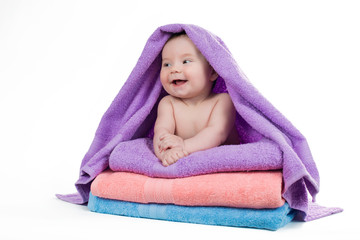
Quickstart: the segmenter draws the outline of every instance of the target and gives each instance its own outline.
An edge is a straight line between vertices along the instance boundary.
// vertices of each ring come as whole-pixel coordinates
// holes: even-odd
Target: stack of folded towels
[[[90,210],[97,212],[195,223],[262,228],[274,230],[285,225],[297,214],[301,220],[308,221],[343,211],[338,208],[324,208],[308,201],[308,193],[314,198],[319,190],[319,174],[305,138],[285,117],[252,86],[221,39],[204,29],[195,25],[171,24],[160,27],[150,36],[136,65],[120,91],[102,118],[90,148],[81,163],[80,175],[76,185],[78,193],[67,195],[57,195],[60,199],[74,203],[83,204],[87,202]],[[151,130],[155,122],[157,105],[162,96],[166,94],[159,79],[161,67],[161,50],[172,34],[185,32],[219,75],[213,90],[215,93],[228,92],[237,111],[237,129],[242,141],[241,145],[227,145],[193,153],[168,167],[164,167],[154,154],[152,147]],[[291,207],[283,200],[282,196],[287,200]]]
[[[125,216],[138,217],[204,224],[243,227],[249,227],[275,230],[283,226],[292,220],[295,214],[282,197],[282,185],[281,158],[276,159],[271,155],[273,161],[269,161],[268,170],[258,170],[268,167],[265,165],[254,167],[254,171],[250,171],[249,167],[244,166],[245,162],[239,157],[238,164],[232,164],[233,172],[231,169],[221,172],[219,166],[213,167],[211,156],[214,156],[216,152],[221,152],[233,146],[223,146],[210,150],[209,156],[204,159],[204,152],[196,153],[189,156],[168,167],[163,167],[159,161],[152,152],[150,139],[139,139],[122,143],[115,149],[110,157],[110,168],[98,175],[92,183],[88,208],[92,211]],[[264,143],[258,143],[264,148],[272,148]],[[225,159],[224,166],[231,163]],[[193,172],[196,168],[204,170]],[[264,159],[258,159],[262,164]],[[214,161],[221,161],[215,157]],[[239,169],[248,169],[240,172]]]

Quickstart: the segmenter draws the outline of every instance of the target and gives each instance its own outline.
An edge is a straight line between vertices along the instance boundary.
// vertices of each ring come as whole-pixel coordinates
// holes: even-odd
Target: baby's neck
[[[209,99],[216,94],[212,93],[211,91],[210,93],[206,95],[202,95],[191,98],[179,98],[184,104],[190,107],[194,107],[197,106],[205,101]]]

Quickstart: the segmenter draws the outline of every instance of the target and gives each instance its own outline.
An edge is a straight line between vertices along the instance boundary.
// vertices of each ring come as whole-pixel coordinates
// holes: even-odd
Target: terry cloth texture
[[[286,202],[281,198],[282,182],[282,176],[281,171],[238,172],[209,174],[183,178],[170,179],[158,178],[153,178],[143,175],[133,173],[105,171],[96,177],[91,186],[91,191],[94,196],[109,199],[142,203],[152,203],[171,204],[187,206],[221,206],[241,208],[254,208],[258,209],[267,208],[277,208],[282,206]]]
[[[276,230],[282,227],[291,221],[294,217],[294,212],[286,202],[282,207],[271,209],[248,209],[224,207],[195,207],[181,206],[169,204],[145,204],[123,201],[101,198],[95,196],[90,193],[90,198],[88,204],[88,208],[92,211],[102,213],[142,218],[147,218],[172,221],[203,224],[241,227],[262,228],[260,229]]]
[[[114,149],[122,142],[150,136],[156,118],[157,104],[165,94],[159,79],[161,64],[161,52],[164,45],[173,34],[184,31],[219,75],[213,92],[228,92],[233,102],[237,112],[236,126],[240,136],[242,144],[255,143],[266,139],[276,145],[281,152],[284,183],[284,189],[283,196],[291,207],[302,212],[302,219],[306,220],[309,209],[308,192],[314,199],[319,190],[319,174],[306,140],[302,134],[270,102],[266,100],[248,80],[239,67],[226,46],[220,38],[208,31],[198,26],[182,24],[172,24],[159,27],[149,38],[137,63],[127,80],[103,116],[89,150],[83,159],[80,168],[80,174],[76,187],[79,193],[75,195],[57,195],[61,199],[80,204],[88,202],[90,191],[90,186],[95,177],[109,167],[109,158]],[[247,149],[242,146],[238,145],[242,152],[238,156],[246,153]],[[228,153],[224,152],[223,157]]]
[[[121,171],[132,172],[146,175],[151,177],[174,178],[193,176],[204,174],[222,172],[248,171],[259,170],[271,170],[282,169],[282,154],[277,145],[272,142],[265,139],[257,142],[238,145],[225,145],[193,153],[179,160],[175,163],[165,168],[154,154],[152,139],[146,138],[140,138],[138,139],[121,142],[117,146],[112,152],[109,158],[109,164],[112,171]]]

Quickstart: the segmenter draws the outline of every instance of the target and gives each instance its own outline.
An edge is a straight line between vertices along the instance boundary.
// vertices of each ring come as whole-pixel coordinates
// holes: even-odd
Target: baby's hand
[[[163,153],[162,162],[163,166],[167,167],[168,166],[178,161],[179,159],[184,157],[188,155],[183,149],[179,148],[172,148],[167,150]]]
[[[171,134],[166,133],[166,134],[161,135],[159,138],[160,142],[159,143],[159,151],[161,152],[165,151],[169,149],[176,148],[184,149],[184,141],[181,137]]]

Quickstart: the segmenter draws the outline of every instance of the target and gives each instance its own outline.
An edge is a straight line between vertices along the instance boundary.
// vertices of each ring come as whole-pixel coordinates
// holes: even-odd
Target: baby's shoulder
[[[169,108],[171,107],[173,109],[183,105],[183,102],[176,98],[170,95],[167,95],[161,99],[159,103],[159,107],[164,108]]]
[[[214,109],[221,109],[227,111],[231,111],[229,110],[234,109],[234,105],[230,96],[228,93],[219,93],[221,94],[216,94],[215,99],[216,97],[216,103],[215,101]]]
[[[164,97],[160,100],[159,104],[163,104],[161,105],[167,104],[171,104],[173,101],[174,100],[172,96],[170,95],[168,95]]]
[[[158,111],[168,111],[172,109],[172,105],[171,98],[168,96],[164,96],[166,97],[163,97],[160,101],[158,105]]]
[[[229,104],[233,102],[232,101],[230,95],[227,93],[218,93],[217,95],[216,93],[213,100],[216,102],[220,102],[225,104]]]
[[[218,98],[221,99],[229,100],[230,99],[231,101],[231,98],[229,94],[227,93],[218,93],[214,95]]]

